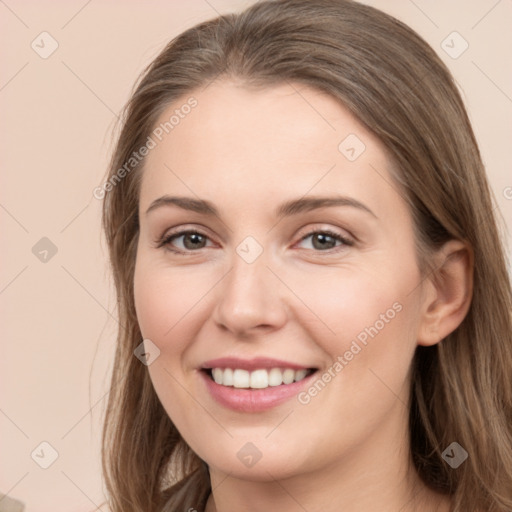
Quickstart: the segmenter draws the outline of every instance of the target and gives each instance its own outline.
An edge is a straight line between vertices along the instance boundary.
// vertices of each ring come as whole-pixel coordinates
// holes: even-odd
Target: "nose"
[[[276,275],[275,270],[269,268],[264,251],[254,262],[248,263],[235,252],[232,267],[220,284],[217,291],[218,296],[213,315],[214,321],[219,328],[230,333],[238,339],[245,339],[263,332],[267,333],[280,328],[286,323],[287,311],[285,299],[281,294],[285,293],[284,286]]]

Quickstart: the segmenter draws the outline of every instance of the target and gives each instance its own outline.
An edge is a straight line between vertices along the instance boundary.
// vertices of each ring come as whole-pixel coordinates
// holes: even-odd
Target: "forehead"
[[[239,194],[241,205],[248,197],[266,199],[280,191],[294,196],[329,191],[358,194],[363,190],[367,198],[377,199],[386,178],[390,181],[386,154],[381,142],[337,100],[322,92],[303,85],[290,83],[255,89],[233,81],[220,81],[212,84],[205,89],[193,91],[177,100],[164,111],[157,123],[161,140],[154,136],[156,144],[146,158],[143,174],[141,194],[141,208],[157,196],[171,191],[188,195],[192,192],[203,197],[222,193]]]

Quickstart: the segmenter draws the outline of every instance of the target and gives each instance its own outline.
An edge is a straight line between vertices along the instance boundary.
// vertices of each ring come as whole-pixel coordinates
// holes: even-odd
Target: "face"
[[[193,96],[194,108],[180,110],[185,113],[147,155],[140,191],[140,228],[134,285],[138,321],[150,354],[156,345],[161,353],[148,368],[156,393],[179,432],[192,449],[213,468],[232,475],[259,480],[302,474],[343,463],[365,463],[385,456],[406,444],[409,370],[417,340],[421,309],[420,278],[414,244],[411,213],[391,178],[390,163],[380,142],[332,97],[298,84],[254,90],[230,81],[221,81],[185,97],[168,108],[157,124],[164,123]]]

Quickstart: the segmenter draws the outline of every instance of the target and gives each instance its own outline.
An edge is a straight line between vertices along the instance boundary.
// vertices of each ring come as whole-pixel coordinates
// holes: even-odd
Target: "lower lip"
[[[220,404],[230,409],[243,412],[259,412],[267,410],[277,406],[285,402],[298,394],[310,381],[316,375],[316,371],[300,381],[288,384],[262,389],[236,388],[231,386],[225,386],[217,384],[205,371],[199,371],[212,397]]]

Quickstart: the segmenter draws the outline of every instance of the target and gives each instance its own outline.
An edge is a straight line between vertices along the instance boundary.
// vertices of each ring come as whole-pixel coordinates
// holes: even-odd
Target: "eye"
[[[315,230],[302,237],[301,242],[311,238],[312,245],[313,249],[324,252],[338,247],[349,246],[353,246],[353,241],[338,233],[328,230]],[[338,246],[335,245],[339,242]]]
[[[185,230],[166,234],[161,239],[156,242],[158,248],[163,247],[172,252],[179,254],[186,254],[207,247],[208,236],[196,230]],[[317,252],[326,252],[334,250],[335,252],[344,246],[352,246],[354,242],[341,234],[328,230],[316,230],[310,232],[301,238],[300,243],[305,241],[311,239],[313,249]],[[181,243],[176,242],[181,240]]]
[[[186,230],[173,233],[165,234],[157,243],[157,248],[164,247],[173,252],[182,254],[196,250],[205,248],[205,242],[210,239],[205,235],[195,230]],[[174,243],[182,238],[181,245],[176,248]]]

